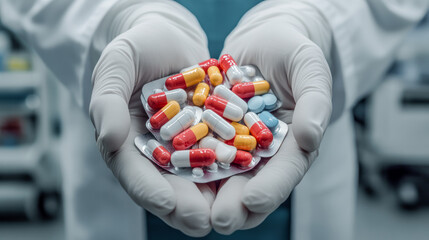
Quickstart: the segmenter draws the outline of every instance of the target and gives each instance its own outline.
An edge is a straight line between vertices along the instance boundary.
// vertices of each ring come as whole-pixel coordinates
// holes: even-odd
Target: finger
[[[215,231],[221,234],[228,235],[241,228],[244,224],[246,220],[248,215],[248,211],[241,201],[243,189],[244,187],[251,177],[249,174],[243,174],[241,175],[234,176],[225,181],[221,188],[220,188],[212,207],[211,220],[213,227]]]
[[[164,216],[170,214],[174,209],[176,205],[176,198],[175,193],[172,187],[155,166],[146,158],[140,153],[134,145],[134,138],[139,134],[145,133],[144,123],[147,118],[132,118],[131,130],[125,142],[117,152],[113,152],[100,151],[107,155],[104,158],[107,164],[131,198],[139,205],[158,216]],[[103,146],[98,142],[99,147]]]
[[[290,131],[277,154],[272,157],[266,164],[244,187],[242,201],[249,210],[256,213],[270,213],[276,209],[280,204],[286,200],[293,189],[299,182],[308,169],[317,154],[317,151],[309,153],[300,148],[294,139],[293,131]],[[293,129],[293,124],[291,124],[289,129]]]
[[[206,199],[200,191],[196,184],[185,179],[174,175],[168,174],[164,176],[169,183],[170,183],[174,190],[176,195],[176,208],[172,213],[165,217],[161,217],[166,223],[188,235],[194,237],[201,237],[206,235],[211,231],[210,216],[210,206]]]
[[[106,151],[111,152],[116,151],[123,143],[128,135],[130,124],[130,115],[128,111],[128,105],[135,83],[135,65],[131,48],[124,40],[117,40],[110,43],[103,52],[93,72],[93,90],[90,105],[90,117],[96,129],[97,135],[100,142],[104,147]]]
[[[325,130],[329,122],[332,111],[332,98],[331,94],[332,90],[332,79],[328,64],[321,50],[313,43],[309,42],[301,44],[295,53],[286,58],[286,68],[288,71],[288,78],[291,83],[293,97],[296,103],[293,119],[294,127],[293,131],[297,142],[304,150],[311,152],[317,149],[319,146]]]

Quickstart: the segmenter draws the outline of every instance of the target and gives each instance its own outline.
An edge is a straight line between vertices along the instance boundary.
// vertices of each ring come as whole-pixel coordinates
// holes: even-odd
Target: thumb
[[[295,56],[287,60],[286,64],[290,70],[288,78],[291,80],[291,86],[294,99],[296,103],[292,121],[294,125],[294,135],[299,146],[305,150],[311,152],[317,149],[319,146],[325,130],[328,125],[332,111],[332,102],[331,98],[332,86],[332,79],[329,67],[325,58],[319,47],[312,43],[304,43],[298,49]]]
[[[93,72],[93,90],[90,105],[90,116],[96,130],[97,141],[104,147],[105,151],[110,152],[116,151],[124,142],[129,134],[130,124],[130,115],[128,105],[131,95],[135,85],[135,64],[131,46],[125,41],[119,39],[112,42],[105,48]]]

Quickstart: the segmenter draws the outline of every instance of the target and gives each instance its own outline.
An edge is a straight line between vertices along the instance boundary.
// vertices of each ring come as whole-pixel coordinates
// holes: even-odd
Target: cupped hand
[[[181,69],[192,65],[209,58],[206,36],[196,20],[189,12],[178,4],[171,1],[153,1],[153,3],[138,3],[122,9],[112,24],[112,29],[118,29],[119,33],[104,49],[93,72],[93,88],[90,106],[90,115],[96,130],[97,144],[107,165],[112,171],[130,197],[139,205],[157,216],[171,226],[190,236],[203,236],[211,232],[210,215],[210,210],[214,197],[214,183],[208,184],[197,184],[171,174],[158,168],[140,153],[134,145],[134,137],[147,132],[145,125],[148,117],[143,108],[140,100],[141,88],[145,83],[177,72]]]
[[[264,159],[257,168],[247,173],[235,176],[223,181],[212,206],[211,221],[214,229],[221,234],[230,234],[237,230],[253,228],[258,225],[287,199],[294,188],[300,181],[318,154],[318,148],[329,121],[332,110],[331,95],[332,80],[327,60],[330,49],[330,32],[326,23],[319,13],[311,6],[303,3],[275,1],[267,1],[260,4],[246,14],[226,40],[223,52],[231,54],[236,60],[239,65],[252,64],[258,66],[262,74],[271,83],[271,88],[282,103],[282,108],[273,113],[281,120],[289,124],[289,132],[279,150],[271,159]]]

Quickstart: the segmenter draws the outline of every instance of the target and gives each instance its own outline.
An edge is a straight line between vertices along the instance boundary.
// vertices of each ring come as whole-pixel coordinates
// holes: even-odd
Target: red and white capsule
[[[187,68],[181,70],[180,72],[184,72],[197,67],[201,67],[205,72],[207,75],[208,71],[208,68],[212,67],[210,66],[214,66],[218,67],[218,63],[219,64],[217,59],[212,58],[205,61],[199,63]]]
[[[190,149],[192,150],[187,150],[175,151],[171,156],[171,162],[173,166],[179,168],[190,167],[194,168],[195,167],[200,167],[209,166],[215,162],[216,156],[215,152],[211,149]]]
[[[219,61],[219,65],[221,69],[225,72],[231,84],[234,85],[238,83],[242,82],[243,76],[244,74],[238,66],[232,56],[228,54],[225,54],[220,57]]]
[[[246,124],[250,131],[251,135],[253,135],[256,139],[259,145],[263,148],[268,148],[272,142],[273,140],[273,135],[266,125],[263,123],[256,113],[252,112],[249,112],[245,114],[244,119],[245,124]]]
[[[231,102],[228,101],[220,97],[213,95],[206,99],[205,104],[206,109],[208,109],[212,110],[218,114],[219,115],[230,120],[238,122],[239,121],[243,118],[243,113],[242,109]]]
[[[185,91],[182,89],[177,89],[173,90],[164,92],[156,93],[149,96],[147,102],[150,108],[154,110],[158,110],[165,106],[168,102],[173,101],[177,101],[180,105],[184,103],[187,99],[187,95]]]
[[[161,164],[164,165],[168,164],[170,162],[171,156],[170,152],[163,146],[160,143],[153,139],[151,139],[147,142],[146,146],[147,152],[157,161]]]

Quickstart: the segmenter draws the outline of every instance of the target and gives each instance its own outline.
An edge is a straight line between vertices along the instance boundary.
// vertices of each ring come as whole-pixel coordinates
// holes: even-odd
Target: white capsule
[[[235,65],[236,66],[232,66],[227,70],[226,74],[228,78],[231,85],[234,85],[241,82],[243,78],[243,73],[239,67]]]
[[[226,140],[228,140],[232,139],[235,135],[235,131],[234,127],[227,122],[221,117],[213,111],[211,110],[205,110],[202,115],[202,119],[204,123],[206,123],[209,127],[211,129],[222,138]]]
[[[187,108],[185,108],[181,111],[160,128],[160,134],[161,138],[165,141],[168,141],[172,139],[181,132],[185,130],[191,126],[195,119],[195,115],[193,111]]]
[[[222,98],[234,104],[240,108],[242,109],[243,113],[246,113],[248,108],[248,107],[247,103],[233,92],[223,85],[218,85],[214,90],[213,94]]]
[[[204,138],[199,142],[199,147],[202,148],[208,148],[214,150],[216,154],[216,159],[220,162],[227,164],[228,164],[234,161],[236,155],[237,149],[236,147],[228,145],[220,141],[219,140],[209,136],[208,136]]]

